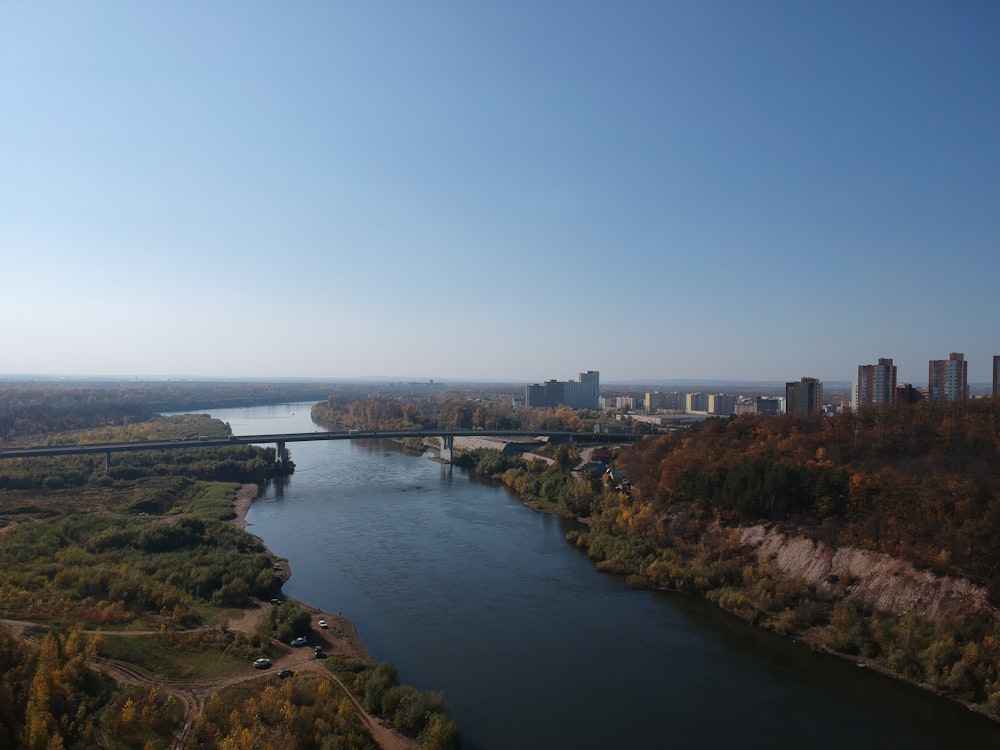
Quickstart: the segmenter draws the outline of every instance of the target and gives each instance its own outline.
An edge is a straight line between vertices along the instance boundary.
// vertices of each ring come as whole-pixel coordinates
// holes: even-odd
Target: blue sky
[[[597,368],[605,380],[854,378],[857,366],[893,356],[901,379],[926,386],[927,361],[964,351],[971,381],[989,380],[991,355],[1000,354],[1000,7],[995,2],[585,2],[11,2],[0,2],[0,221],[2,372],[157,377],[415,377],[539,381]]]

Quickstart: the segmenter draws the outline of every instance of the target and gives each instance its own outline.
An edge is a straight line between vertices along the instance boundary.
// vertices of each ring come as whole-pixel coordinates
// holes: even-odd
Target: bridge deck
[[[69,445],[46,445],[0,448],[0,458],[16,458],[84,454],[108,454],[118,452],[149,450],[183,449],[269,443],[286,443],[312,441],[337,440],[401,439],[415,437],[438,437],[446,439],[458,437],[494,437],[519,439],[549,437],[606,441],[610,437],[620,440],[629,436],[610,436],[587,432],[494,430],[447,430],[426,429],[422,430],[377,430],[291,433],[233,436],[225,438],[211,438],[199,437],[182,439]]]

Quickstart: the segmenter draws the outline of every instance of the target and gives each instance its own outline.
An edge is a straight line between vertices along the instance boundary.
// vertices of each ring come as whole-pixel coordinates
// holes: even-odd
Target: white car
[[[327,629],[328,628],[328,624],[326,620],[324,619],[319,619],[317,623],[319,627],[323,629]]]
[[[253,666],[258,669],[265,669],[270,668],[272,664],[270,659],[266,658],[258,658],[253,662]]]
[[[305,637],[300,637],[293,639],[289,644],[294,647],[302,647],[308,645],[308,639]]]

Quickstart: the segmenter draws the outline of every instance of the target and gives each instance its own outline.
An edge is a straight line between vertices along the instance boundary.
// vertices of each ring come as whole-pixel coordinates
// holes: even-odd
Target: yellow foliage
[[[338,705],[338,715],[342,718],[351,715],[354,711],[353,705],[349,699],[346,697],[342,697]]]
[[[973,664],[979,661],[980,657],[979,648],[978,644],[974,642],[968,642],[963,649],[963,659],[966,663]]]
[[[256,746],[254,742],[254,737],[250,730],[246,728],[240,728],[234,730],[228,735],[220,740],[219,746],[219,750],[247,750]]]
[[[122,708],[121,715],[121,719],[124,724],[130,724],[134,721],[136,713],[136,705],[132,698],[128,698]]]

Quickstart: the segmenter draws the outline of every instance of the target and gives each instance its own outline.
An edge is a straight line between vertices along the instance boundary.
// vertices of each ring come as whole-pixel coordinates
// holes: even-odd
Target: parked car
[[[257,659],[253,662],[253,666],[258,669],[266,669],[271,667],[272,663],[270,659],[261,657]]]
[[[319,627],[323,629],[327,629],[328,628],[328,624],[326,620],[324,619],[319,619],[317,623]]]
[[[282,679],[284,679],[293,676],[294,674],[293,670],[289,669],[283,669],[277,673],[277,676]]]
[[[289,644],[294,647],[302,647],[308,645],[308,638],[304,637],[300,637],[293,639]]]

